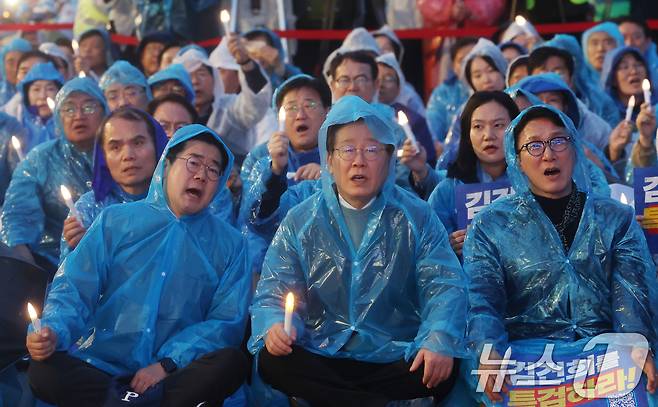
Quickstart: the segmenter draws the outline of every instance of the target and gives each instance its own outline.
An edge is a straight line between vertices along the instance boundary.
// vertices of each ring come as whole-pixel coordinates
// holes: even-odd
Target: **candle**
[[[24,155],[22,151],[21,144],[19,140],[16,136],[11,136],[11,141],[12,145],[16,152],[18,156],[20,161],[24,160]]]
[[[79,78],[85,78],[86,76],[85,72],[84,71],[80,71],[78,75]]]
[[[287,295],[285,305],[285,307],[284,330],[289,337],[291,334],[292,320],[292,316],[294,308],[294,296],[291,291]]]
[[[634,108],[635,104],[635,97],[633,96],[632,95],[629,99],[629,100],[626,111],[625,119],[626,121],[630,121],[631,120],[632,112]]]
[[[296,172],[287,172],[286,174],[286,178],[289,179],[294,179],[296,174]]]
[[[533,36],[533,35],[530,31],[527,26],[527,21],[523,16],[519,15],[518,14],[515,18],[515,23],[522,29],[525,34],[529,36]]]
[[[62,185],[60,187],[60,191],[63,198],[67,207],[68,207],[71,213],[74,217],[79,218],[78,212],[75,208],[70,191],[69,190],[66,186]]]
[[[37,317],[37,313],[35,309],[32,304],[29,301],[27,304],[28,315],[29,314],[35,333],[39,334],[41,329],[41,325],[40,321]]]
[[[416,152],[416,153],[420,152],[417,141],[409,125],[408,119],[405,113],[401,111],[399,111],[397,116],[398,122],[403,129],[407,137],[411,142]]]
[[[223,9],[220,13],[220,20],[224,27],[225,35],[227,36],[231,33],[230,26],[230,15],[228,11]]]
[[[642,86],[644,98],[644,102],[647,103],[651,104],[651,87],[650,82],[648,79],[644,79],[642,83]]]
[[[284,132],[285,128],[286,113],[284,108],[282,106],[279,110],[278,115],[278,131],[283,132]]]
[[[72,40],[71,44],[74,54],[74,56],[78,56],[79,54],[79,45],[78,41],[74,39],[75,40]]]
[[[620,197],[620,203],[627,205],[628,204],[628,200],[624,192],[621,192]]]
[[[47,97],[46,101],[48,106],[52,113],[53,111],[54,113],[55,106],[55,102],[51,97]]]

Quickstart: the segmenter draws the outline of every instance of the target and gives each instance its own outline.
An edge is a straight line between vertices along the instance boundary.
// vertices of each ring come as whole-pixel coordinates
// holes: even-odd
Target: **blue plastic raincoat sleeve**
[[[45,224],[45,215],[41,201],[41,195],[38,180],[42,176],[38,163],[39,155],[30,153],[23,161],[19,163],[14,172],[5,196],[5,201],[2,214],[2,239],[4,243],[11,247],[23,244],[37,244],[44,230]]]
[[[490,343],[502,355],[507,347],[507,334],[503,320],[505,312],[507,293],[504,272],[493,236],[489,235],[486,230],[505,229],[507,225],[496,223],[485,224],[478,221],[478,213],[472,223],[463,247],[464,259],[469,259],[464,264],[464,270],[469,280],[468,291],[469,310],[467,320],[467,338],[470,350],[475,352],[479,355],[484,345]]]
[[[428,200],[429,204],[445,228],[447,233],[450,234],[457,230],[457,224],[455,202],[455,179],[443,179],[437,186],[431,194]]]
[[[228,264],[221,282],[213,295],[212,302],[205,320],[187,327],[166,341],[158,351],[158,359],[169,357],[179,366],[186,366],[191,362],[206,353],[227,347],[239,348],[242,339],[244,335],[248,310],[252,295],[251,286],[251,274],[247,272],[247,266],[246,247],[243,240],[240,244],[235,244],[233,253],[227,253]]]
[[[98,220],[87,232],[80,242],[77,249],[69,255],[59,268],[53,280],[45,305],[42,318],[42,326],[48,326],[58,335],[57,350],[67,351],[76,340],[84,334],[84,330],[95,311],[103,285],[107,278],[108,266],[112,262],[108,252],[109,239],[106,239],[104,225],[105,221],[102,214]]]
[[[437,218],[429,210],[423,223],[417,226],[419,240],[416,247],[416,266],[418,301],[420,305],[422,321],[412,347],[408,349],[405,355],[408,361],[422,348],[438,353],[455,357],[465,357],[465,342],[466,320],[468,305],[466,278],[460,264],[450,246],[447,233]]]

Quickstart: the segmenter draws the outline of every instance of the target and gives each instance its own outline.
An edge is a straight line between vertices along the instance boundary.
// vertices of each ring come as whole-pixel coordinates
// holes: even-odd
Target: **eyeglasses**
[[[395,76],[389,75],[385,75],[387,76],[383,76],[381,80],[381,84],[388,86],[397,85],[398,83],[398,78]]]
[[[205,165],[199,157],[193,156],[186,157],[176,157],[177,159],[186,160],[186,167],[189,172],[193,174],[197,174],[203,167],[205,170],[205,172],[209,180],[213,181],[217,181],[221,175],[221,171],[219,167],[215,165]]]
[[[538,141],[532,141],[521,146],[521,147],[518,151],[518,153],[525,149],[531,156],[535,157],[539,157],[543,155],[547,145],[554,152],[561,152],[566,150],[572,138],[563,136],[558,136],[546,141],[536,140]]]
[[[144,90],[138,87],[127,87],[120,91],[111,91],[106,94],[106,98],[108,102],[114,102],[118,100],[121,93],[124,99],[129,99],[133,100],[139,96],[144,93]]]
[[[377,159],[381,151],[385,150],[385,147],[381,146],[373,145],[362,148],[356,148],[355,146],[347,145],[339,148],[335,148],[334,151],[337,151],[340,158],[346,161],[352,161],[356,158],[357,152],[359,150],[363,152],[364,158],[368,161],[372,161]]]
[[[637,72],[645,72],[645,66],[641,63],[620,63],[618,66],[618,71],[627,72],[633,70]]]
[[[339,88],[344,89],[349,87],[352,83],[357,86],[362,86],[372,81],[373,80],[363,75],[359,75],[358,77],[352,78],[346,76],[338,77],[335,81]]]
[[[302,103],[301,108],[299,105],[292,103],[283,106],[285,113],[297,114],[302,107],[306,111],[314,111],[318,108],[319,104],[317,101],[311,100],[307,100]]]
[[[87,116],[94,114],[99,109],[99,104],[93,102],[89,102],[84,104],[79,107],[72,104],[63,105],[60,111],[67,117],[71,118],[75,116],[78,111],[81,112],[82,115]]]

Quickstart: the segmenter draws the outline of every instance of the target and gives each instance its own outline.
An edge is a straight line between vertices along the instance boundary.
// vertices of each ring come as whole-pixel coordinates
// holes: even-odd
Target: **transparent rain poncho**
[[[89,229],[92,223],[105,208],[111,205],[141,200],[146,197],[147,191],[142,194],[133,195],[123,190],[112,177],[105,156],[101,142],[98,139],[94,146],[93,161],[92,190],[85,193],[76,201],[74,205],[78,215],[77,221],[86,229]],[[155,119],[150,118],[155,134],[154,145],[155,149],[156,163],[161,156],[169,140],[164,130]],[[60,265],[71,251],[69,246],[62,235],[60,246]],[[68,216],[71,216],[70,211]]]
[[[143,73],[137,68],[128,62],[123,60],[119,60],[112,64],[101,77],[99,81],[99,86],[103,92],[107,91],[108,87],[116,83],[125,86],[131,85],[141,87],[144,91],[149,101],[152,99],[152,95],[151,90]]]
[[[362,120],[381,143],[397,146],[400,138],[391,121],[376,108],[356,96],[345,96],[334,105],[320,131],[319,141],[323,170],[320,190],[288,212],[268,250],[252,308],[252,336],[249,342],[249,350],[255,354],[262,348],[267,330],[275,323],[282,322],[284,315],[284,298],[288,292],[294,292],[297,300],[293,323],[297,331],[297,344],[320,355],[374,362],[387,362],[411,358],[422,348],[457,357],[464,356],[463,337],[466,308],[466,282],[457,259],[451,249],[444,229],[427,204],[395,185],[395,159],[391,157],[387,177],[380,193],[373,202],[360,247],[354,247],[334,187],[333,177],[328,172],[326,146],[329,127]]]
[[[571,35],[563,34],[558,34],[550,40],[537,47],[538,50],[542,47],[553,47],[566,51],[572,56],[574,64],[574,71],[571,78],[574,92],[579,99],[594,113],[598,115],[608,123],[612,127],[616,126],[620,120],[620,116],[611,99],[601,88],[597,80],[598,74],[586,62],[581,47],[576,38]]]
[[[543,338],[568,342],[606,332],[637,332],[645,336],[651,344],[655,344],[656,276],[644,237],[631,208],[610,198],[592,194],[580,140],[571,121],[567,116],[551,107],[543,105],[527,108],[507,128],[505,143],[507,171],[516,194],[497,200],[476,215],[464,247],[464,268],[469,278],[469,300],[468,335],[473,349],[479,351],[485,343],[492,343],[501,355],[511,340]],[[578,190],[587,194],[578,229],[570,248],[566,253],[556,230],[531,193],[528,179],[520,169],[513,131],[524,115],[535,109],[547,109],[558,115],[572,138],[571,145],[575,151],[573,179]]]
[[[54,120],[58,138],[41,144],[35,147],[16,168],[6,194],[2,217],[2,241],[11,247],[23,244],[28,245],[32,252],[45,258],[55,266],[59,261],[59,245],[64,221],[68,213],[68,209],[61,195],[60,185],[68,186],[74,200],[91,189],[92,163],[91,152],[80,151],[65,137],[62,125],[61,106],[71,93],[76,92],[84,93],[96,99],[107,114],[108,112],[102,93],[94,81],[89,78],[74,78],[65,84],[56,95]]]
[[[0,49],[0,106],[1,106],[8,102],[15,93],[17,88],[14,85],[7,81],[5,67],[5,58],[7,54],[12,51],[19,51],[23,53],[30,51],[32,47],[28,41],[21,38],[15,38],[1,48]]]
[[[426,112],[428,124],[436,139],[443,142],[447,135],[449,127],[457,114],[460,107],[465,103],[469,96],[469,87],[455,74],[451,74],[449,78],[433,90],[429,99]]]
[[[195,95],[191,79],[184,67],[180,64],[171,64],[166,68],[159,71],[149,77],[147,82],[151,90],[156,85],[160,83],[172,80],[178,81],[185,90],[187,102],[194,103]]]
[[[20,123],[13,117],[3,112],[0,112],[0,207],[4,202],[5,194],[14,170],[18,164],[19,158],[16,151],[13,147],[11,141],[11,137],[15,136],[20,139],[23,135],[24,130]]]
[[[278,52],[278,58],[280,62],[284,64],[284,71],[282,75],[280,75],[275,72],[268,72],[269,79],[273,89],[274,88],[278,87],[282,82],[295,75],[301,74],[302,72],[298,67],[289,63],[285,63],[286,54],[280,37],[272,31],[265,27],[261,27],[250,30],[243,35],[257,34],[264,35],[270,39],[274,47]]]
[[[600,76],[599,72],[595,70],[588,58],[587,52],[589,37],[593,34],[599,32],[605,32],[616,42],[615,48],[620,47],[624,45],[624,39],[617,25],[611,22],[604,22],[584,31],[581,37],[581,47],[585,63],[591,69],[589,74],[593,76],[594,81],[598,81]]]
[[[206,353],[227,347],[238,348],[244,335],[251,292],[251,277],[245,270],[245,247],[239,233],[225,222],[217,218],[206,208],[195,214],[177,218],[168,206],[165,185],[166,154],[172,147],[205,133],[211,133],[223,147],[229,159],[218,182],[217,193],[223,189],[234,158],[219,136],[204,126],[194,124],[178,129],[157,165],[146,200],[107,207],[91,226],[77,248],[68,256],[55,275],[43,312],[42,325],[54,330],[58,337],[57,350],[65,351],[112,375],[130,374],[163,358],[170,358],[181,368]]]

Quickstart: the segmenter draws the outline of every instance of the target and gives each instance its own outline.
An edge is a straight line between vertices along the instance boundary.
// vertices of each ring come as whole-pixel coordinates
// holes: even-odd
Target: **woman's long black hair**
[[[501,91],[483,91],[479,92],[475,92],[468,100],[465,105],[460,118],[461,130],[458,153],[455,161],[448,166],[447,177],[458,179],[465,183],[476,183],[480,182],[477,176],[477,165],[478,159],[474,151],[470,137],[471,123],[473,112],[479,107],[492,101],[496,102],[502,106],[507,110],[511,121],[519,114],[519,110],[515,103],[510,96]]]

